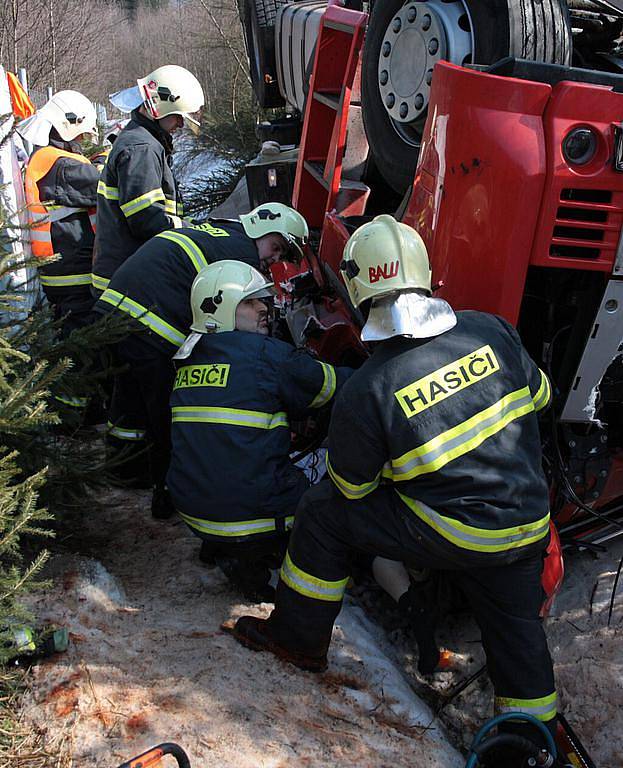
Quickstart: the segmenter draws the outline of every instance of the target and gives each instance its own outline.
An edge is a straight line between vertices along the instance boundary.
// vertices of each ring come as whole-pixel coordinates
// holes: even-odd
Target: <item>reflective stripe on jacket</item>
[[[474,559],[513,558],[528,550],[547,546],[549,527],[548,488],[542,469],[537,412],[547,406],[551,397],[550,382],[525,351],[515,330],[504,320],[481,312],[457,312],[457,327],[433,339],[414,340],[398,337],[379,344],[373,355],[349,381],[335,407],[330,428],[327,467],[334,484],[344,496],[355,501],[374,491],[383,482],[390,482],[417,529],[437,546]]]
[[[290,419],[302,417],[332,400],[339,387],[351,371],[321,363],[309,354],[281,341],[258,334],[234,331],[203,336],[187,360],[180,361],[171,398],[172,416],[172,453],[167,482],[173,501],[187,524],[201,536],[215,539],[222,537],[246,539],[253,536],[270,534],[288,527],[298,501],[308,484],[302,472],[290,463]]]
[[[59,205],[55,205],[53,200],[41,200],[39,187],[38,183],[48,174],[59,158],[68,158],[74,161],[89,165],[89,160],[81,155],[65,151],[53,146],[46,146],[35,151],[28,163],[25,175],[25,187],[29,218],[31,247],[33,255],[41,260],[52,257],[56,253],[52,238],[52,223],[61,221],[77,213],[86,213],[92,225],[94,232],[95,209]]]
[[[93,269],[93,287],[97,291],[134,252],[157,233],[174,228],[173,216],[181,216],[181,207],[173,174],[170,165],[172,146],[171,138],[158,125],[135,110],[130,121],[117,137],[102,170],[98,188],[98,228]]]
[[[234,259],[259,267],[256,243],[245,235],[241,225],[236,222],[215,222],[196,228],[188,227],[162,232],[140,247],[115,273],[112,279],[106,283],[103,278],[93,276],[94,285],[99,285],[103,291],[94,307],[97,312],[117,311],[129,314],[150,331],[140,337],[170,356],[175,352],[188,333],[192,319],[190,292],[193,280],[202,268],[215,261],[226,259]]]

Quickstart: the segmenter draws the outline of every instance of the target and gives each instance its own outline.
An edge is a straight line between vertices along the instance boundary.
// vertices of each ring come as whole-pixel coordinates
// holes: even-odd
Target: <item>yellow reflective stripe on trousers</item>
[[[330,365],[319,361],[315,361],[322,366],[324,378],[323,384],[321,389],[309,406],[313,408],[318,408],[323,406],[329,402],[335,393],[336,387],[336,376],[335,369]]]
[[[39,274],[40,281],[43,286],[50,287],[68,287],[82,285],[91,285],[91,275],[89,274],[70,275],[58,276],[47,275]]]
[[[133,300],[112,289],[107,288],[101,296],[99,300],[103,301],[125,312],[143,324],[148,328],[172,344],[178,347],[183,343],[185,336],[178,330],[169,324],[157,315]]]
[[[111,281],[107,278],[105,278],[92,273],[91,276],[91,282],[94,288],[98,290],[105,291]]]
[[[197,272],[209,265],[202,251],[191,238],[186,235],[174,231],[168,230],[157,234],[156,237],[168,240],[178,245],[184,251],[191,261],[194,267]]]
[[[533,543],[542,539],[548,534],[550,516],[549,512],[540,519],[530,523],[507,528],[491,529],[484,529],[469,525],[447,516],[442,515],[429,507],[421,501],[417,501],[399,492],[395,489],[398,495],[408,508],[440,535],[453,544],[464,549],[481,552],[500,552],[518,548]]]
[[[88,404],[88,398],[78,397],[73,397],[65,395],[55,395],[54,399],[59,402],[70,407],[81,408],[85,408]]]
[[[215,536],[230,537],[236,537],[249,536],[264,533],[274,532],[278,529],[274,518],[259,519],[233,522],[212,521],[194,517],[183,513],[178,510],[178,513],[185,522],[192,528],[202,533]],[[294,516],[285,517],[285,526],[286,530],[292,527]]]
[[[495,710],[496,714],[500,714],[510,712],[520,712],[529,714],[541,721],[546,722],[554,718],[557,713],[557,694],[555,692],[544,697],[532,699],[525,699],[502,697],[495,697]]]
[[[294,564],[288,550],[280,571],[280,578],[287,586],[300,594],[314,599],[333,602],[341,601],[345,592],[349,577],[336,581],[330,581],[321,579],[305,572]]]
[[[108,186],[101,180],[99,180],[97,188],[97,193],[101,195],[108,200],[112,200],[119,201],[119,189],[116,187]]]
[[[120,206],[121,210],[127,218],[147,208],[151,205],[157,202],[166,202],[165,194],[161,188],[156,188],[137,197],[121,205]]]
[[[541,383],[539,389],[533,399],[534,407],[537,412],[543,409],[549,403],[551,396],[551,387],[547,375],[540,369],[541,379]]]
[[[146,432],[144,429],[133,428],[126,428],[114,425],[110,422],[107,422],[108,435],[121,440],[132,441],[139,441],[145,438]]]
[[[454,427],[438,435],[424,444],[391,461],[391,469],[384,469],[382,474],[396,482],[408,480],[424,474],[435,472],[453,460],[466,454],[478,447],[486,440],[499,432],[514,420],[534,411],[534,405],[528,386],[507,395],[486,409]]]
[[[170,214],[174,215],[178,215],[177,212],[177,205],[175,200],[167,199],[165,201],[165,211]]]
[[[222,407],[178,406],[172,408],[172,422],[187,422],[221,424],[256,428],[269,430],[279,427],[289,427],[287,416],[286,412],[268,413],[257,411]]]
[[[336,472],[330,462],[329,455],[327,452],[326,457],[326,465],[328,473],[333,482],[341,493],[349,499],[360,499],[367,495],[378,487],[381,475],[380,471],[372,481],[361,484],[355,484],[347,481]]]

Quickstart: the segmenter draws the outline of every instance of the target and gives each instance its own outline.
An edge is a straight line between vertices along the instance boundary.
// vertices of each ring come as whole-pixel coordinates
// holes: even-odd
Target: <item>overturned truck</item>
[[[623,132],[621,121],[623,114],[623,4],[618,0],[539,0],[457,0],[453,2],[388,0],[372,2],[369,16],[357,2],[277,2],[273,0],[243,0],[241,10],[257,97],[266,107],[287,103],[303,123],[291,201],[317,230],[320,248],[298,267],[276,268],[283,308],[295,342],[313,347],[329,360],[350,363],[367,353],[357,338],[361,319],[349,303],[338,273],[343,246],[354,228],[377,212],[392,212],[419,231],[428,246],[436,292],[458,309],[472,308],[500,314],[516,326],[532,356],[549,374],[555,389],[555,403],[542,437],[553,511],[563,545],[599,548],[623,530]],[[279,156],[253,176],[255,198],[271,199],[279,172]]]

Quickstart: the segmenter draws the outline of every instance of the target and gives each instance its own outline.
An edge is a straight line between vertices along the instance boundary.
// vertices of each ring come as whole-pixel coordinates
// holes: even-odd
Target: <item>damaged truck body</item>
[[[543,429],[544,464],[550,481],[552,510],[564,546],[600,547],[623,530],[623,98],[622,9],[619,2],[457,0],[446,4],[431,0],[374,2],[278,2],[274,0],[244,0],[240,6],[257,97],[266,107],[287,103],[303,124],[291,200],[320,235],[318,255],[275,276],[282,285],[281,299],[294,341],[314,347],[329,360],[348,363],[365,354],[357,335],[360,318],[349,304],[338,275],[345,240],[359,223],[380,212],[391,212],[418,230],[427,244],[437,294],[458,309],[471,308],[499,314],[515,325],[534,359],[551,376],[556,402]],[[279,157],[266,166],[266,183],[254,169],[254,200],[274,199]]]

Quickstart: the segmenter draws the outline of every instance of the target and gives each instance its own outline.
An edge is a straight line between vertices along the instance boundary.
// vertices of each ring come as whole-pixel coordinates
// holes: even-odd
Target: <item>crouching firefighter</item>
[[[550,402],[550,385],[546,376],[527,355],[515,330],[501,318],[472,310],[454,313],[445,301],[431,298],[431,278],[426,247],[415,230],[385,214],[359,228],[347,242],[340,270],[352,301],[368,315],[361,339],[373,343],[373,354],[346,383],[332,411],[327,459],[328,478],[307,492],[300,503],[279,580],[274,611],[267,620],[246,616],[239,619],[233,632],[242,643],[255,650],[268,650],[306,670],[325,670],[332,628],[340,609],[355,551],[404,562],[407,567],[460,572],[460,584],[480,626],[497,712],[518,711],[531,714],[554,731],[557,711],[552,664],[539,614],[542,599],[541,576],[544,553],[549,540],[548,488],[542,469],[537,413]],[[540,738],[533,725],[519,725],[527,738]]]
[[[143,245],[118,268],[94,307],[97,313],[112,312],[133,318],[141,333],[131,333],[116,346],[118,365],[126,367],[115,378],[109,417],[109,443],[115,451],[127,446],[124,456],[143,445],[141,438],[145,435],[150,445],[151,471],[153,484],[152,513],[155,518],[166,518],[175,513],[164,484],[170,456],[170,422],[169,399],[175,373],[172,357],[184,341],[193,320],[189,299],[192,284],[198,273],[209,264],[225,259],[242,261],[266,271],[273,262],[287,258],[300,259],[308,237],[308,228],[304,218],[295,210],[279,203],[267,203],[234,221],[211,221],[196,227],[185,227],[160,233]],[[128,472],[134,466],[128,461]]]
[[[66,334],[90,322],[93,302],[90,290],[91,262],[94,244],[95,212],[99,172],[83,154],[79,142],[83,135],[90,134],[97,136],[96,114],[91,102],[78,91],[59,91],[34,115],[21,123],[16,130],[36,147],[28,162],[25,174],[25,186],[32,253],[39,260],[39,276],[44,291],[57,319],[63,318],[62,332]]]
[[[210,265],[199,273],[192,286],[192,332],[175,357],[178,367],[171,399],[172,421],[172,455],[167,481],[172,499],[183,520],[203,541],[224,573],[249,600],[272,600],[275,591],[269,586],[270,567],[278,567],[282,560],[295,509],[308,484],[305,474],[290,463],[290,418],[300,418],[330,403],[351,369],[335,368],[280,340],[269,337],[268,309],[263,300],[272,297],[272,284],[248,264],[226,260]]]

